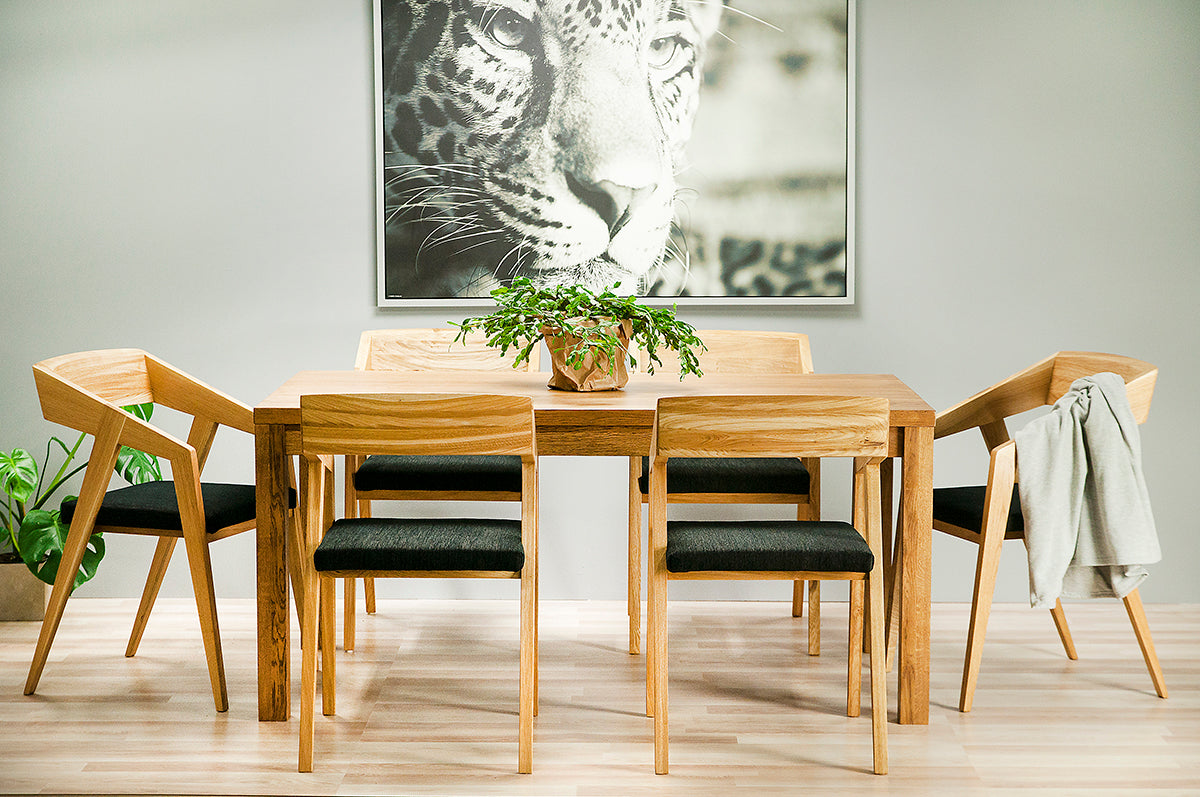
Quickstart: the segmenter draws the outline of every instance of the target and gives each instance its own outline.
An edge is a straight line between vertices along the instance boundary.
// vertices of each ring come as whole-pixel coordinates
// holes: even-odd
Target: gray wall
[[[1200,552],[1194,497],[1199,334],[1195,308],[1200,288],[1200,2],[861,0],[858,10],[858,304],[849,308],[684,309],[683,316],[702,327],[788,329],[810,334],[820,371],[895,372],[940,409],[1058,349],[1108,350],[1151,360],[1162,368],[1153,410],[1142,436],[1146,466],[1165,556],[1142,591],[1148,601],[1200,602],[1194,567]],[[41,358],[85,348],[143,346],[253,405],[298,369],[349,367],[360,329],[442,324],[462,310],[380,311],[375,308],[370,3],[339,0],[96,0],[50,3],[5,1],[0,11],[0,447],[37,446],[55,429],[41,419],[28,366]],[[543,596],[550,598],[620,598],[623,584],[624,464],[620,460],[543,460]],[[99,576],[81,595],[136,596],[153,548],[145,539],[115,538]],[[940,535],[934,550],[934,599],[969,600],[975,548]],[[976,435],[938,444],[934,478],[939,486],[982,480],[987,460]],[[243,535],[215,547],[218,594],[229,598],[253,594],[253,539]],[[227,432],[210,464],[210,478],[251,479],[251,442]],[[1025,600],[1024,553],[1014,545],[1003,559],[998,600]],[[783,585],[682,587],[672,594],[784,598]],[[462,583],[388,586],[386,595],[490,595],[491,590]],[[833,467],[825,491],[831,514],[845,511],[845,473]],[[188,595],[186,569],[176,561],[164,594]]]

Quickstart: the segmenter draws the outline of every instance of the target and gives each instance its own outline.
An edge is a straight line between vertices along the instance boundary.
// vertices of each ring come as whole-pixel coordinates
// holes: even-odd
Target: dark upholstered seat
[[[669,493],[764,493],[808,495],[810,480],[808,471],[798,458],[700,458],[676,457],[669,460],[667,467]],[[642,474],[638,481],[641,493],[649,493],[649,458],[643,458]]]
[[[108,526],[168,530],[182,530],[182,523],[173,480],[148,482],[106,492],[95,523],[99,526]],[[202,483],[201,488],[207,532],[214,533],[227,527],[254,520],[256,516],[255,489],[253,485],[215,483]],[[62,522],[69,524],[74,514],[76,502],[73,498],[61,502]],[[295,506],[295,492],[290,493],[290,508]]]
[[[849,523],[833,521],[768,521],[669,521],[667,525],[666,563],[668,572],[727,571],[813,571],[869,573],[875,561],[867,542]]]
[[[520,571],[525,561],[520,521],[500,519],[426,519],[361,518],[335,520],[314,553],[314,566],[318,572],[346,571]]]
[[[459,491],[490,491],[519,493],[521,489],[521,462],[519,456],[473,456],[469,455],[441,456],[379,455],[368,457],[353,475],[354,489],[363,492],[382,490]]]
[[[984,517],[986,486],[963,486],[962,487],[940,488],[933,489],[933,519],[945,523],[977,532],[981,531]],[[1024,532],[1023,516],[1020,505],[1018,487],[1013,487],[1006,532]]]

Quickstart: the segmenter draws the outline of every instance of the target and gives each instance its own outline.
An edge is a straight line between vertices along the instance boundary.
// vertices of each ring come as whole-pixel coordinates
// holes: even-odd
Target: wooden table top
[[[890,422],[893,427],[934,426],[935,411],[922,398],[893,374],[825,374],[757,376],[714,374],[680,380],[676,376],[633,374],[625,389],[582,393],[554,390],[547,387],[548,373],[453,371],[416,371],[412,372],[343,370],[339,371],[304,371],[296,374],[254,408],[255,424],[299,425],[299,399],[302,394],[398,392],[484,393],[531,395],[538,426],[651,426],[658,398],[666,396],[727,395],[842,395],[886,397],[890,402]]]

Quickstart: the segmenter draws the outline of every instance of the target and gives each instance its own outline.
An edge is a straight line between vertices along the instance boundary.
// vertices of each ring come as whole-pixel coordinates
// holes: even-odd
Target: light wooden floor
[[[671,775],[653,775],[651,721],[643,716],[643,659],[624,653],[626,621],[619,602],[545,602],[541,614],[541,715],[536,719],[533,775],[516,775],[516,601],[381,601],[379,614],[359,619],[359,651],[339,654],[337,718],[317,717],[315,773],[296,773],[298,701],[288,723],[257,723],[253,603],[244,600],[219,603],[232,708],[222,716],[213,712],[194,609],[188,601],[161,601],[135,660],[122,657],[135,602],[80,598],[71,602],[36,697],[21,695],[38,625],[0,623],[0,791],[8,793],[257,794],[488,794],[555,795],[831,793],[1116,795],[1200,794],[1200,606],[1147,606],[1171,698],[1157,699],[1118,601],[1068,605],[1081,660],[1065,659],[1047,613],[1007,604],[995,608],[973,713],[955,711],[967,617],[965,605],[934,605],[931,722],[925,727],[889,725],[891,775],[872,776],[869,693],[857,720],[844,717],[845,603],[824,606],[825,649],[818,659],[804,655],[805,623],[791,618],[785,603],[671,603]],[[894,719],[895,674],[889,685]]]

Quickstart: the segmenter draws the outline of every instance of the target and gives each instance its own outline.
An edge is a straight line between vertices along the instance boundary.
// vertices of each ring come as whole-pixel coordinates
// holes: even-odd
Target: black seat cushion
[[[462,455],[378,455],[367,458],[354,475],[353,480],[355,489],[361,491],[390,490],[457,490],[521,492],[521,458],[514,455],[488,456]]]
[[[822,571],[868,573],[873,567],[874,557],[866,541],[849,523],[835,521],[768,521],[669,521],[667,529],[666,563],[668,571],[677,573],[703,571]]]
[[[315,569],[321,572],[377,570],[394,571],[463,570],[470,571],[520,571],[525,559],[521,538],[521,524],[518,520],[495,519],[422,519],[362,518],[335,520],[314,553]]]
[[[107,492],[96,519],[96,525],[167,530],[182,530],[182,523],[173,481],[163,480],[134,485]],[[213,533],[230,526],[254,520],[256,516],[254,485],[214,483],[201,483],[201,490],[207,533]],[[61,503],[62,520],[69,524],[76,508],[76,499],[70,498]],[[296,492],[289,490],[289,507],[295,507]]]
[[[933,489],[933,519],[939,521],[977,532],[981,531],[984,518],[986,486],[963,486],[962,487],[940,488]],[[1015,532],[1023,532],[1025,528],[1020,504],[1018,487],[1014,485],[1008,518],[1006,531]]]
[[[667,468],[668,493],[776,493],[800,495],[808,495],[810,479],[808,471],[798,458],[700,458],[676,457],[668,460]],[[644,456],[639,484],[642,494],[649,492],[649,459]]]

